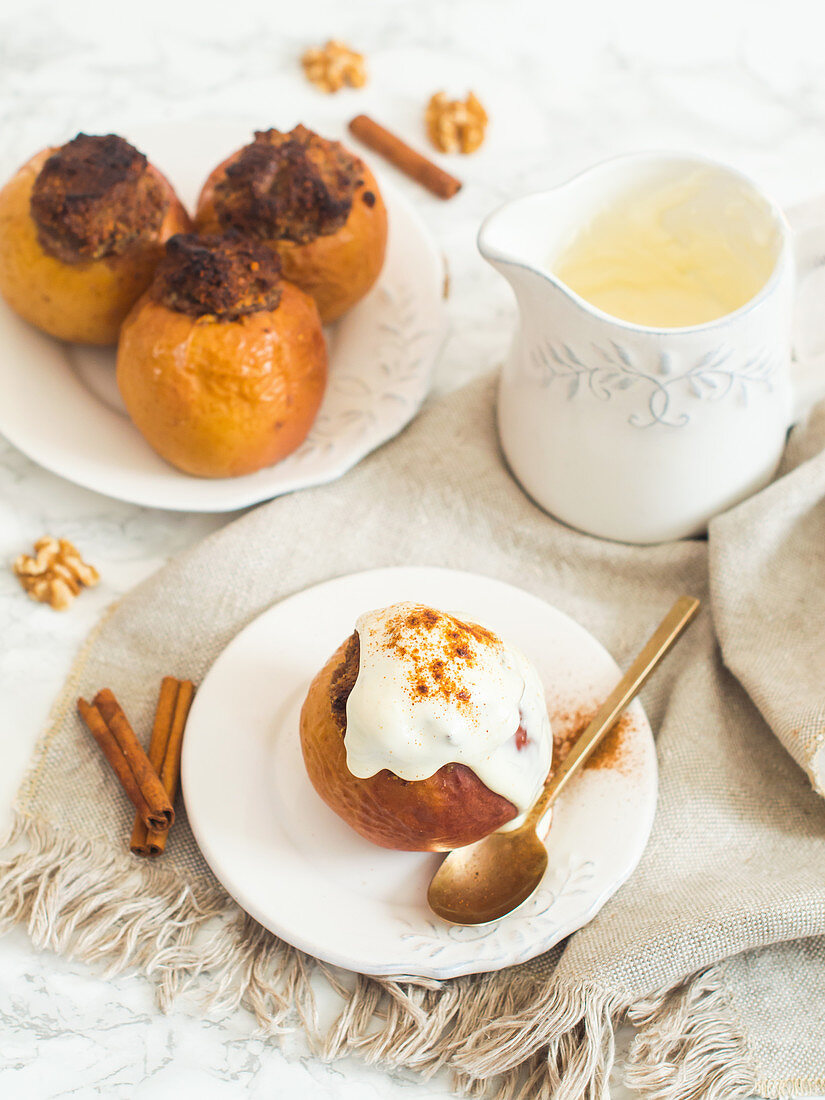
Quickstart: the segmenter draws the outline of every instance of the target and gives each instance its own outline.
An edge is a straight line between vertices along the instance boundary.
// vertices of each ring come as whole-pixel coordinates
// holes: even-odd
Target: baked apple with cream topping
[[[360,616],[353,634],[340,646],[312,682],[301,712],[300,733],[304,760],[310,780],[323,800],[362,836],[383,847],[408,850],[448,850],[474,842],[514,820],[533,804],[547,777],[552,761],[552,737],[542,684],[534,668],[524,655],[483,626],[421,604],[401,603]]]
[[[103,345],[115,344],[123,319],[151,281],[167,238],[190,228],[189,218],[167,179],[134,147],[118,135],[92,136],[81,133],[60,148],[47,148],[30,159],[0,191],[0,293],[19,315],[47,333],[67,341]]]
[[[255,140],[228,158],[213,171],[201,192],[195,222],[202,232],[217,233],[232,229],[268,243],[281,257],[284,277],[315,297],[323,323],[335,321],[365,295],[377,279],[383,265],[387,236],[387,213],[375,179],[364,163],[338,143],[323,138],[299,124],[290,133],[272,129],[255,133]]]
[[[281,278],[278,255],[261,243],[232,234],[217,237],[186,234],[171,238],[152,284],[128,316],[122,328],[117,355],[117,382],[129,416],[154,450],[173,465],[190,474],[207,477],[229,477],[250,473],[283,459],[304,440],[320,407],[327,378],[327,351],[317,309],[311,297]]]

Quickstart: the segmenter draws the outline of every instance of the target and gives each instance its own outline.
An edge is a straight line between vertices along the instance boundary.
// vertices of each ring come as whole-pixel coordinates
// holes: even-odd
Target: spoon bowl
[[[547,849],[531,824],[508,832],[498,832],[476,843],[452,852],[432,880],[428,890],[428,904],[440,917],[457,924],[481,924],[497,920],[519,906],[531,896],[542,880],[548,864]]]
[[[568,754],[547,781],[540,795],[518,827],[491,834],[477,843],[449,852],[431,881],[427,896],[430,907],[438,916],[453,923],[467,925],[485,924],[503,917],[529,898],[540,884],[548,864],[547,850],[543,840],[549,824],[548,810],[569,780],[583,765],[697,613],[700,605],[696,598],[684,596],[677,600],[623,677],[573,744]]]

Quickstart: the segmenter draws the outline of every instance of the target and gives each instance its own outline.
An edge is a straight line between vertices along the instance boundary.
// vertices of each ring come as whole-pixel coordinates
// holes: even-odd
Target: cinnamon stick
[[[174,813],[165,792],[138,742],[125,716],[111,693],[111,700],[105,695],[101,701],[100,692],[91,705],[83,697],[77,701],[78,710],[88,729],[92,733],[121,784],[123,789],[148,827],[164,827],[173,819]],[[117,733],[113,728],[109,716],[116,714]],[[123,746],[124,741],[128,746],[128,755]],[[111,706],[113,699],[115,710]]]
[[[349,126],[351,133],[370,149],[382,156],[411,178],[422,185],[439,198],[446,200],[454,196],[462,186],[461,181],[446,172],[433,162],[412,148],[391,132],[364,114],[357,116],[350,121]]]
[[[158,776],[148,759],[119,703],[110,689],[105,688],[98,692],[93,701],[118,744],[151,811],[146,820],[152,828],[165,828],[174,822],[174,809]]]
[[[178,681],[173,677],[164,677],[162,681],[150,741],[148,757],[156,773],[160,776],[175,707],[178,690]],[[163,835],[163,844],[149,841],[149,832],[140,812],[137,812],[129,847],[133,853],[146,856],[157,856],[163,851],[167,830],[162,830],[157,834],[152,830],[153,835]]]
[[[172,677],[165,677],[162,681],[149,748],[149,759],[159,776],[170,801],[174,803],[179,781],[181,752],[184,731],[194,693],[194,685],[189,681],[179,681]],[[137,855],[156,857],[164,851],[169,829],[148,829],[138,812],[130,839],[130,850]]]

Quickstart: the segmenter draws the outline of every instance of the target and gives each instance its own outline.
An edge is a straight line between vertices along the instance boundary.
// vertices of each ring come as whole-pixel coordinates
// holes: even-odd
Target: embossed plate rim
[[[627,773],[612,769],[586,771],[565,793],[558,808],[544,889],[552,894],[552,909],[530,902],[510,916],[482,929],[458,928],[439,921],[426,907],[425,887],[440,858],[432,854],[388,852],[361,839],[326,807],[306,779],[298,746],[297,717],[309,681],[351,628],[361,610],[411,597],[485,620],[528,651],[546,682],[552,664],[556,709],[600,698],[618,679],[618,667],[600,643],[576,622],[536,596],[500,581],[470,573],[427,567],[397,567],[352,574],[313,586],[276,604],[248,625],[219,656],[200,687],[189,721],[182,765],[183,791],[190,824],[208,865],[243,909],[280,938],[329,963],[370,974],[446,978],[513,965],[538,955],[588,922],[633,871],[645,848],[655,812],[657,772],[653,735],[639,702],[635,703],[624,758],[635,762]]]

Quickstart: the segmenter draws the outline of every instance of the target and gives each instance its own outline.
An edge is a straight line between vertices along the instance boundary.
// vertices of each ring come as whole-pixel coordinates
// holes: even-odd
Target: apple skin
[[[287,282],[281,283],[281,302],[275,310],[255,312],[229,323],[194,317],[169,309],[147,292],[137,303],[122,326],[117,358],[117,383],[129,415],[152,448],[171,464],[191,475],[214,478],[240,476],[281,461],[304,441],[320,407],[327,380],[327,350],[314,299]]]
[[[133,305],[149,286],[156,267],[164,253],[164,243],[168,237],[192,228],[189,217],[168,181],[151,164],[148,169],[161,183],[171,200],[159,230],[122,254],[70,265],[42,249],[30,210],[31,193],[40,169],[57,148],[46,148],[30,159],[0,191],[0,294],[19,316],[50,335],[69,342],[106,346],[116,344],[121,324]]]
[[[407,782],[385,769],[365,780],[353,776],[347,766],[343,723],[332,704],[336,677],[346,660],[355,635],[341,645],[312,681],[301,712],[300,733],[304,761],[312,785],[327,805],[367,840],[386,848],[414,851],[446,851],[472,843],[493,832],[516,816],[514,804],[486,787],[471,769],[462,764],[447,764],[427,779]]]
[[[376,282],[384,262],[388,229],[387,211],[374,177],[365,164],[360,172],[362,181],[354,193],[351,210],[346,222],[334,233],[320,236],[309,242],[301,244],[286,240],[270,240],[266,242],[277,251],[281,259],[283,277],[313,296],[317,304],[323,325],[338,319],[362,298]],[[195,217],[196,229],[202,233],[219,233],[223,231],[215,211],[214,198],[215,187],[224,178],[227,167],[241,154],[239,149],[214,169],[201,190]]]

